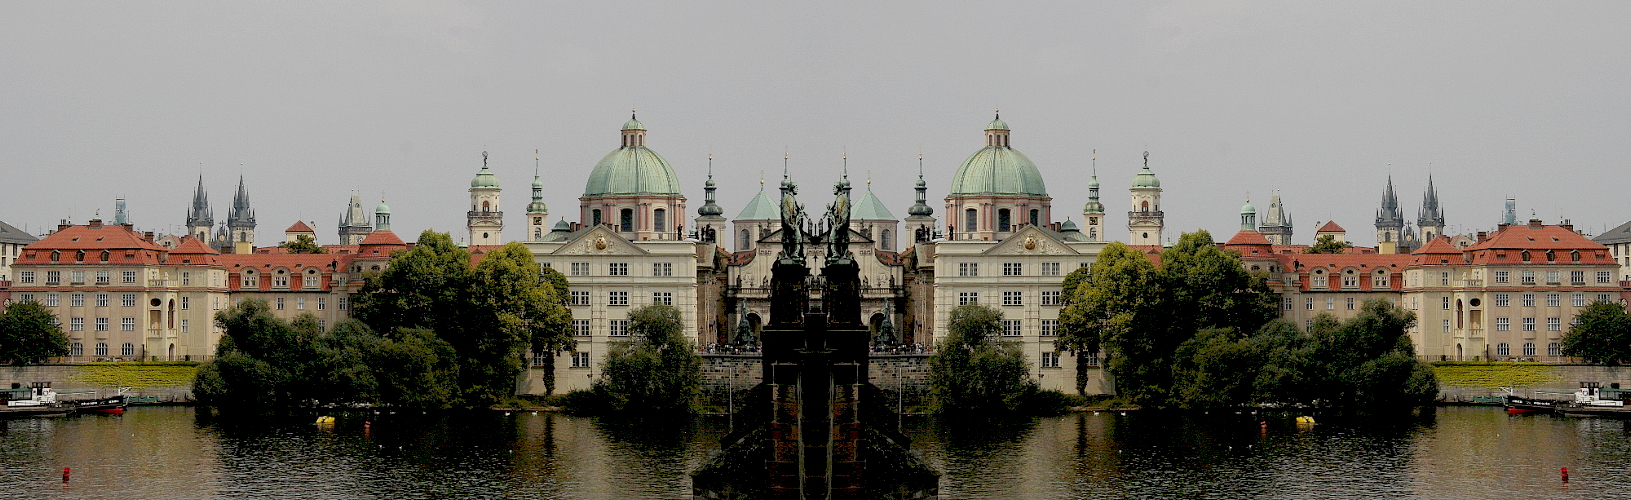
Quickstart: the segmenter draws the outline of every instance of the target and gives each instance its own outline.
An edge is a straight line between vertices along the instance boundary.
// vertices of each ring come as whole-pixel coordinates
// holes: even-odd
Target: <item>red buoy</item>
[[[66,483],[70,481],[70,475],[71,471],[69,467],[64,467],[62,475],[62,481]]]
[[[1567,467],[1563,467],[1561,470],[1561,479],[1564,483],[1569,481],[1569,473]]]

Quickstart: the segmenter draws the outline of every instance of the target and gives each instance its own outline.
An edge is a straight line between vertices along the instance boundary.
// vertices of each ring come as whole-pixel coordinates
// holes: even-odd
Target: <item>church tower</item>
[[[1162,234],[1164,224],[1164,215],[1160,208],[1161,183],[1149,168],[1148,163],[1149,152],[1145,151],[1144,156],[1144,167],[1136,176],[1131,189],[1131,209],[1128,215],[1130,235],[1128,245],[1159,246],[1163,243]]]
[[[391,214],[390,209],[382,197],[381,201],[375,208],[375,222],[374,229],[380,231],[390,231],[390,218]]]
[[[1274,245],[1290,245],[1293,232],[1292,218],[1287,214],[1279,193],[1275,192],[1271,195],[1270,204],[1267,212],[1261,219],[1261,224],[1257,230]]]
[[[1400,209],[1390,174],[1375,221],[1375,226],[1377,233],[1377,250],[1379,254],[1395,254],[1407,252],[1410,248],[1404,244],[1404,220]]]
[[[244,183],[244,179],[240,175],[240,181],[233,202],[227,223],[230,233],[232,253],[239,254],[251,254],[255,252],[254,241],[254,232],[256,225],[254,214]]]
[[[1084,223],[1084,232],[1090,241],[1104,241],[1104,233],[1103,229],[1105,209],[1100,199],[1100,185],[1096,175],[1096,150],[1095,155],[1092,159],[1093,169],[1090,182],[1088,186],[1089,198],[1083,209]]]
[[[500,200],[500,188],[495,175],[487,166],[488,153],[484,151],[482,168],[471,181],[470,193],[471,199],[471,208],[467,216],[469,235],[469,245],[501,245],[503,221]]]
[[[919,175],[915,185],[915,203],[907,209],[908,216],[905,220],[906,224],[906,230],[912,233],[911,245],[931,242],[935,238],[936,223],[933,217],[934,209],[926,204],[927,186],[923,171],[923,155],[919,154]]]
[[[527,210],[528,228],[527,241],[542,241],[544,236],[549,231],[546,227],[548,215],[548,207],[543,201],[543,185],[538,164],[540,158],[535,156],[535,176],[532,186],[532,200],[529,204]]]
[[[1241,225],[1240,231],[1255,231],[1257,226],[1256,210],[1248,198],[1246,202],[1241,209],[1240,213]]]
[[[206,193],[202,185],[202,175],[200,174],[198,183],[192,203],[186,218],[187,233],[202,242],[211,242],[211,231],[214,225],[213,212],[209,205]]]
[[[948,237],[957,240],[999,241],[1013,234],[1026,225],[1045,226],[1051,222],[1051,200],[1040,172],[1034,163],[1012,146],[1010,127],[998,115],[985,127],[985,146],[968,157],[955,172],[946,201]]]
[[[620,131],[620,146],[601,159],[591,172],[580,200],[580,219],[585,226],[606,225],[631,241],[660,240],[677,240],[683,238],[686,213],[685,197],[681,193],[680,184],[672,166],[660,155],[646,146],[647,131],[642,123],[632,115]]]
[[[718,244],[721,236],[729,237],[726,219],[722,215],[724,210],[716,203],[716,192],[717,186],[713,178],[712,169],[712,156],[710,152],[708,159],[708,176],[704,186],[705,194],[705,204],[699,208],[697,212],[699,216],[696,220],[696,238],[705,243]]]
[[[350,198],[347,208],[342,214],[337,226],[341,245],[357,245],[374,230],[361,205],[359,193],[353,192]]]
[[[1418,229],[1420,228],[1422,241],[1427,242],[1443,234],[1445,222],[1431,174],[1429,174],[1429,181],[1417,222]]]

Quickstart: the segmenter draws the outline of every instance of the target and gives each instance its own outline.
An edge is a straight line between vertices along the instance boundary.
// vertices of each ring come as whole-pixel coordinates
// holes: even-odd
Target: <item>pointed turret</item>
[[[234,197],[227,224],[232,242],[232,248],[231,253],[246,254],[254,252],[254,232],[256,225],[254,214],[245,185],[243,176],[240,174],[240,180]]]
[[[347,208],[342,214],[337,225],[341,245],[357,245],[374,230],[361,204],[359,193],[353,192],[349,201]]]
[[[1279,193],[1277,191],[1271,195],[1270,204],[1268,210],[1261,219],[1261,224],[1257,230],[1273,244],[1282,245],[1290,245],[1293,232],[1293,225],[1291,217],[1287,214]]]
[[[717,185],[713,178],[712,167],[712,157],[711,152],[708,157],[708,175],[704,185],[705,195],[705,204],[699,207],[697,211],[699,216],[696,220],[697,239],[706,243],[715,243],[719,241],[719,233],[726,231],[726,219],[722,216],[724,209],[716,203],[716,195]]]
[[[206,193],[202,184],[202,174],[200,174],[194,197],[186,219],[186,225],[188,229],[188,233],[201,241],[211,241],[211,231],[214,225],[213,212],[209,205]]]
[[[1409,248],[1404,239],[1404,229],[1405,221],[1400,210],[1393,184],[1389,175],[1375,221],[1378,253],[1385,254],[1404,253]]]
[[[528,232],[528,241],[542,241],[547,232],[546,227],[548,212],[548,208],[543,199],[543,184],[541,177],[540,157],[536,156],[539,150],[535,150],[535,176],[532,185],[532,198],[527,208]]]
[[[1251,203],[1248,197],[1240,212],[1241,226],[1240,230],[1245,231],[1256,231],[1256,209]]]
[[[1442,234],[1445,225],[1445,221],[1431,173],[1429,179],[1427,190],[1424,194],[1423,202],[1416,225],[1422,230],[1422,241],[1430,241]]]
[[[1089,198],[1083,209],[1086,237],[1091,241],[1103,241],[1104,236],[1103,227],[1105,208],[1100,199],[1100,185],[1096,173],[1096,148],[1092,160],[1092,172],[1088,186]]]

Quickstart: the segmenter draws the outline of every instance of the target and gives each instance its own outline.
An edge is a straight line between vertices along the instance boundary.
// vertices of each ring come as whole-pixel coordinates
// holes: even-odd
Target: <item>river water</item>
[[[534,412],[439,415],[341,414],[333,427],[313,425],[314,415],[222,415],[186,407],[142,407],[122,415],[0,421],[0,498],[585,498],[687,498],[690,489],[687,472],[707,459],[728,424],[714,420],[616,426],[593,419]],[[1314,426],[1298,426],[1289,415],[1082,413],[1004,425],[907,419],[915,450],[942,472],[942,499],[1161,498],[1499,498],[1631,498],[1631,421],[1509,415],[1493,407],[1450,407],[1425,415],[1359,419],[1323,418]],[[62,467],[72,467],[71,482],[61,482]],[[1572,472],[1568,483],[1559,478],[1562,466]]]

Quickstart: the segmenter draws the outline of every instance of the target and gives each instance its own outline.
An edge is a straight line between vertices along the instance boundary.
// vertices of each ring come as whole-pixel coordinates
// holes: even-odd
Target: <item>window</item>
[[[1441,298],[1442,308],[1444,310],[1449,310],[1451,307],[1451,298],[1447,296]]]
[[[537,351],[532,351],[531,355],[530,366],[542,366],[545,362],[545,358],[547,351],[543,352]]]
[[[1098,351],[1093,351],[1095,352],[1087,353],[1084,364],[1090,366],[1098,366],[1100,363],[1100,357]]]
[[[1556,317],[1547,318],[1548,331],[1561,331],[1561,318]]]
[[[19,283],[35,283],[35,271],[19,271]]]
[[[136,331],[136,322],[134,317],[126,317],[121,319],[121,331]]]
[[[1358,276],[1355,274],[1344,274],[1341,279],[1342,287],[1347,288],[1358,288]]]
[[[628,276],[628,263],[608,263],[608,275],[613,276]]]
[[[104,317],[95,318],[95,331],[102,332],[109,331],[110,328],[109,319]]]
[[[1524,356],[1536,356],[1536,345],[1532,342],[1526,342],[1523,346],[1522,351]]]
[[[1561,303],[1561,294],[1552,293],[1546,295],[1546,301],[1548,307],[1559,307]]]
[[[968,262],[964,262],[958,264],[958,276],[978,276],[978,263]]]
[[[85,294],[75,293],[70,295],[70,302],[72,307],[84,307],[85,304],[84,295]]]
[[[585,306],[590,305],[590,292],[586,291],[570,291],[570,305],[581,306]]]
[[[108,345],[104,342],[98,342],[95,346],[95,355],[99,357],[108,356]]]
[[[337,299],[337,310],[347,310],[348,297],[343,296],[338,298]]]
[[[959,292],[958,297],[958,305],[962,305],[975,304],[979,303],[978,296],[978,292]]]
[[[574,368],[590,368],[590,353],[586,351],[581,351],[573,353],[571,367]]]
[[[1510,347],[1508,343],[1503,342],[1496,345],[1496,356],[1510,356]]]
[[[52,307],[57,307],[59,304],[59,294],[53,293],[49,293],[45,295],[45,306]]]
[[[278,310],[285,310],[285,297],[278,297],[275,301],[275,308]]]
[[[1441,285],[1446,286],[1450,284],[1450,272],[1441,272]]]
[[[1612,271],[1597,271],[1596,276],[1596,282],[1600,284],[1611,283],[1612,281]]]
[[[627,336],[629,320],[609,320],[609,335],[618,337]]]
[[[1494,272],[1494,283],[1510,283],[1510,272],[1503,270],[1499,270]]]
[[[289,288],[289,277],[286,275],[280,275],[282,274],[273,276],[273,286],[277,288]]]
[[[1023,275],[1022,268],[1022,263],[1003,263],[1003,276],[1019,276]]]
[[[1346,298],[1346,309],[1350,310],[1354,310],[1356,305],[1356,299],[1352,297],[1348,297],[1350,298]]]
[[[1447,333],[1451,331],[1451,322],[1448,318],[1443,320],[1441,320],[1442,332]]]
[[[183,333],[189,332],[190,323],[188,319],[180,319],[180,328]]]
[[[653,229],[656,231],[666,231],[666,209],[653,209],[653,215],[652,219],[653,223]]]
[[[1502,317],[1495,319],[1495,327],[1496,331],[1510,331],[1510,323],[1509,318]]]
[[[316,310],[326,310],[326,297],[318,297],[316,303]]]
[[[1560,283],[1560,271],[1550,270],[1546,272],[1546,283],[1550,285],[1555,285]]]
[[[1294,310],[1294,303],[1292,297],[1284,297],[1282,300],[1284,310]]]
[[[1019,291],[1004,291],[1002,303],[1005,306],[1019,306],[1023,305],[1023,299],[1022,301],[1023,293]]]
[[[136,283],[136,279],[137,275],[136,271],[121,271],[121,283],[131,284]]]
[[[99,270],[95,272],[95,283],[98,285],[107,285],[111,283],[110,276],[110,272],[106,270]]]
[[[83,343],[76,342],[71,344],[70,356],[77,357],[83,356],[83,350],[84,352]]]
[[[296,310],[305,310],[306,297],[296,297]]]
[[[85,271],[81,270],[75,270],[71,272],[71,284],[81,284],[85,283]],[[105,351],[105,346],[103,350]]]
[[[1521,284],[1527,285],[1531,285],[1535,284],[1535,275],[1534,271],[1530,270],[1521,271]]]
[[[188,310],[190,306],[190,297],[184,296],[180,298],[180,309],[184,310]]]
[[[309,273],[303,276],[302,289],[314,289],[320,287],[319,280],[320,282],[320,275]]]
[[[997,231],[1006,232],[1011,230],[1012,220],[1011,211],[1005,208],[998,210],[998,226]]]
[[[185,286],[191,285],[191,272],[181,272],[181,284]]]
[[[590,263],[584,262],[574,262],[570,264],[570,275],[575,276],[586,276],[590,275]]]
[[[1548,356],[1554,357],[1558,357],[1562,356],[1560,344],[1556,342],[1548,343]]]
[[[673,297],[671,292],[652,292],[652,303],[673,306]]]
[[[1041,297],[1041,305],[1047,306],[1048,305],[1060,305],[1060,297],[1061,291],[1043,291],[1040,293]]]
[[[977,231],[978,215],[977,210],[973,208],[969,208],[965,210],[965,218],[964,216],[965,226],[964,231],[969,232]]]
[[[592,210],[592,216],[591,218],[593,226],[598,226],[602,224],[602,213],[600,209]]]
[[[634,226],[633,209],[621,209],[619,214],[620,218],[620,231],[625,232],[632,232],[636,230]]]
[[[97,307],[107,307],[110,305],[109,294],[103,293],[98,293],[95,297],[95,303]]]
[[[1021,320],[1010,320],[1004,319],[1001,324],[1002,328],[1002,335],[1006,337],[1017,337],[1021,335]]]
[[[1522,303],[1522,307],[1535,307],[1535,294],[1531,293],[1526,293],[1521,295]]]
[[[84,318],[80,317],[75,317],[70,319],[70,331],[84,331]]]
[[[1315,310],[1314,302],[1314,298],[1310,297],[1305,297],[1305,308],[1308,310]]]
[[[1612,295],[1605,293],[1601,293],[1597,295],[1597,301],[1604,302],[1612,302]]]
[[[58,271],[46,271],[46,285],[56,285],[60,284],[61,280],[60,276],[62,272]]]
[[[133,356],[135,353],[135,348],[134,344],[126,342],[122,344],[120,348],[120,356]]]
[[[590,320],[583,320],[573,319],[574,334],[577,336],[587,337],[592,335]]]
[[[1536,331],[1536,323],[1535,318],[1531,317],[1522,318],[1522,331]]]
[[[615,306],[628,306],[628,291],[613,291],[608,293],[608,305]]]
[[[1326,297],[1326,305],[1325,310],[1335,310],[1335,297]]]
[[[18,302],[30,302],[34,301],[34,294],[28,293],[22,293],[18,295]]]
[[[258,276],[252,273],[246,272],[242,276],[242,288],[258,288]]]
[[[1305,320],[1305,327],[1304,331],[1308,331],[1311,330],[1312,326],[1312,319],[1309,319]]]
[[[1041,355],[1041,362],[1040,364],[1042,368],[1059,368],[1059,355],[1055,352],[1043,352]]]
[[[1328,277],[1322,274],[1316,273],[1312,278],[1311,288],[1328,288]]]
[[[1576,285],[1582,285],[1586,284],[1585,275],[1585,271],[1581,270],[1577,270],[1575,271],[1570,271],[1571,284]]]
[[[1040,330],[1039,334],[1043,336],[1052,336],[1056,335],[1057,327],[1059,323],[1059,320],[1040,320]]]
[[[1389,276],[1385,270],[1384,271],[1377,273],[1373,280],[1373,289],[1386,288],[1390,286],[1389,281]]]
[[[1495,299],[1495,307],[1509,307],[1510,303],[1510,294],[1504,293],[1498,293],[1494,295]]]
[[[1046,276],[1060,276],[1060,263],[1055,262],[1053,263],[1041,263],[1041,275]]]
[[[653,263],[653,276],[664,277],[673,276],[673,263],[661,262],[659,263]]]
[[[1572,303],[1573,307],[1584,307],[1586,304],[1585,294],[1581,293],[1576,293],[1571,295]]]

